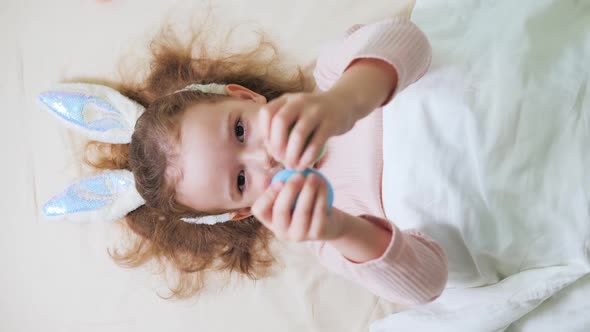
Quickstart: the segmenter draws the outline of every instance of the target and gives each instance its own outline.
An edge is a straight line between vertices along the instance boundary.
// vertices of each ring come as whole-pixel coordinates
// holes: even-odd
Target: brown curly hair
[[[166,169],[171,159],[171,146],[177,143],[179,132],[179,120],[188,106],[197,103],[213,103],[227,97],[202,93],[195,91],[173,92],[193,83],[236,83],[255,91],[271,100],[285,93],[305,90],[306,82],[302,70],[298,67],[288,72],[279,65],[277,48],[261,33],[257,31],[259,39],[255,46],[238,53],[229,53],[222,44],[214,53],[203,33],[195,33],[190,41],[183,43],[171,29],[164,29],[152,40],[150,65],[145,79],[135,82],[123,82],[118,91],[147,108],[137,121],[130,144],[110,144],[92,141],[86,145],[86,163],[98,169],[127,169],[133,172],[138,192],[147,201],[144,205],[131,212],[120,222],[128,231],[127,246],[109,251],[114,260],[123,266],[136,267],[150,261],[157,261],[163,266],[177,271],[175,285],[169,285],[172,297],[182,298],[192,296],[202,289],[207,272],[212,270],[236,272],[254,280],[266,275],[274,260],[269,248],[271,233],[252,216],[242,220],[213,225],[200,225],[185,223],[180,218],[206,215],[205,211],[195,211],[175,201],[174,179],[166,175]],[[226,42],[233,32],[228,32]]]

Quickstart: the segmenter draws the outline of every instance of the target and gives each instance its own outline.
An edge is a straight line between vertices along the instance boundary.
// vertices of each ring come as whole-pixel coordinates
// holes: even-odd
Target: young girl
[[[121,93],[146,108],[137,120],[129,144],[90,143],[88,149],[101,152],[103,156],[88,161],[97,168],[130,170],[133,174],[135,187],[144,202],[125,216],[125,224],[140,237],[126,252],[116,251],[113,256],[121,263],[137,267],[152,258],[171,262],[180,272],[180,282],[173,292],[178,297],[195,294],[202,286],[202,274],[211,269],[236,271],[253,278],[260,276],[272,261],[268,246],[271,234],[282,240],[305,241],[325,266],[390,301],[407,305],[430,302],[441,294],[447,279],[447,259],[442,247],[420,232],[399,230],[394,220],[385,220],[381,198],[382,151],[381,107],[424,74],[430,63],[430,45],[421,31],[406,18],[396,18],[372,24],[352,26],[341,40],[327,48],[318,58],[314,73],[316,90],[306,91],[302,74],[289,78],[275,68],[273,59],[263,62],[260,57],[271,46],[265,42],[249,53],[211,57],[203,47],[200,54],[193,53],[191,45],[183,47],[169,39],[154,45],[151,69],[145,82],[121,87]],[[316,167],[330,180],[335,194],[334,206],[328,210],[326,183],[315,175],[291,177],[287,182],[270,185],[272,177],[283,168],[278,159],[288,168]],[[325,144],[328,150],[318,162],[314,160]]]

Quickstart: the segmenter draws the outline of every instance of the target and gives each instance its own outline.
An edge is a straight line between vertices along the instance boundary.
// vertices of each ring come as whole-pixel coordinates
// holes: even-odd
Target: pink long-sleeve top
[[[440,246],[426,235],[416,231],[399,229],[395,224],[395,220],[386,220],[381,195],[381,181],[383,170],[382,137],[382,107],[356,123],[352,130],[343,135],[331,138],[328,142],[326,156],[316,165],[330,181],[335,191],[334,206],[350,214],[358,216],[391,232],[391,241],[381,257],[364,263],[355,263],[349,260],[327,242],[309,242],[309,246],[327,268],[363,286],[375,294],[395,303],[410,305],[432,301],[440,295],[446,283],[448,271],[446,254]],[[429,67],[431,58],[431,46],[421,30],[406,18],[395,18],[368,25],[355,25],[346,31],[344,38],[324,49],[318,58],[314,72],[317,89],[324,91],[331,87],[354,60],[362,58],[380,59],[392,65],[397,70],[398,82],[395,91],[383,105],[405,88],[420,78]]]

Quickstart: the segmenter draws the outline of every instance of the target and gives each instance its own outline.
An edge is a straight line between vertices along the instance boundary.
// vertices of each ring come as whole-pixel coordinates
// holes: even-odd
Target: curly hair
[[[213,53],[203,33],[195,33],[192,39],[183,43],[171,29],[164,29],[151,42],[151,57],[146,77],[136,82],[123,82],[119,89],[121,93],[143,105],[147,109],[137,121],[130,144],[110,144],[92,141],[86,145],[86,163],[97,169],[127,169],[133,172],[138,192],[147,201],[144,205],[129,213],[120,223],[128,230],[127,245],[109,251],[114,260],[122,266],[137,267],[149,261],[155,261],[178,272],[174,285],[169,285],[172,297],[181,298],[195,295],[203,288],[206,274],[210,271],[231,271],[255,279],[265,276],[274,261],[269,245],[272,234],[252,216],[238,221],[212,225],[188,224],[179,218],[207,215],[202,211],[195,211],[177,202],[175,198],[175,181],[165,173],[172,157],[170,147],[178,142],[180,119],[188,106],[197,103],[213,103],[228,97],[193,91],[173,92],[193,83],[236,83],[255,91],[271,100],[285,93],[305,90],[306,82],[302,71],[299,67],[289,71],[279,65],[277,48],[262,33],[258,32],[258,41],[255,46],[236,53],[226,51],[223,44]],[[226,41],[233,32],[228,32]]]

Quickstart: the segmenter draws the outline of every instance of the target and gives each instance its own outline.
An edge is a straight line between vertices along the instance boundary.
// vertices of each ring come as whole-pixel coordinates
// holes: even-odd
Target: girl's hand
[[[314,174],[310,174],[306,177],[300,174],[295,174],[285,184],[278,182],[272,184],[256,201],[251,208],[252,213],[281,240],[301,241],[314,240],[328,240],[338,238],[343,232],[343,224],[338,221],[339,212],[334,207],[330,211],[330,215],[327,214],[327,187],[325,182],[319,177]],[[295,204],[295,210],[291,210]]]
[[[353,127],[358,118],[351,108],[350,103],[346,100],[328,92],[315,92],[313,93],[288,93],[272,101],[261,109],[260,123],[263,136],[270,152],[276,160],[283,162],[287,168],[296,169],[301,171],[312,164],[330,137],[344,134]]]

